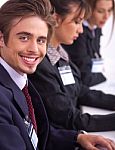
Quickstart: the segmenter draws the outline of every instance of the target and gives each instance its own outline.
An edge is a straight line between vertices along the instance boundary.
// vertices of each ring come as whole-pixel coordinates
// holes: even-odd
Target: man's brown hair
[[[0,31],[3,33],[4,37],[5,44],[7,44],[8,39],[10,30],[11,30],[13,23],[13,22],[16,18],[20,18],[20,20],[28,16],[35,15],[33,16],[38,16],[43,20],[45,21],[48,26],[49,31],[48,36],[48,40],[49,40],[52,33],[52,28],[54,24],[54,21],[51,12],[52,12],[52,8],[50,4],[49,0],[8,0],[0,9]]]

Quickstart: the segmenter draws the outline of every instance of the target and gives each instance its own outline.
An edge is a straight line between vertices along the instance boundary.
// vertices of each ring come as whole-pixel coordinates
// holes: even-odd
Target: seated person
[[[74,37],[78,37],[81,32],[83,32],[82,23],[88,11],[86,5],[84,5],[85,2],[77,0],[76,1],[72,0],[68,0],[68,3],[65,2],[65,0],[50,0],[56,11],[54,17],[56,20],[56,26],[54,27],[54,31],[47,49],[47,54],[43,60],[38,66],[34,74],[30,75],[29,78],[39,92],[44,102],[48,115],[50,121],[55,124],[65,128],[66,129],[83,130],[92,132],[93,131],[106,131],[115,130],[115,113],[108,115],[98,115],[82,114],[80,107],[82,105],[104,108],[105,109],[115,110],[115,95],[106,94],[100,91],[91,90],[86,86],[82,84],[79,71],[77,67],[70,60],[66,51],[62,48],[60,44],[73,44]]]
[[[108,0],[110,1],[104,0],[87,0],[87,1],[90,5],[92,10],[92,14],[88,19],[83,22],[83,33],[79,35],[79,37],[75,40],[73,44],[69,45],[63,45],[64,48],[68,53],[71,58],[72,61],[74,62],[81,72],[81,77],[84,84],[90,87],[91,86],[104,82],[106,79],[106,78],[103,73],[104,73],[104,65],[104,61],[100,53],[100,39],[102,35],[102,28],[110,16],[113,11],[113,15],[114,13],[114,0]]]
[[[79,131],[54,128],[50,126],[48,120],[47,116],[42,100],[31,83],[27,78],[27,74],[33,73],[38,65],[46,54],[46,49],[47,41],[51,35],[52,27],[54,24],[50,13],[52,9],[49,0],[8,0],[0,9],[0,150],[64,150],[74,150],[76,146],[83,150],[83,148],[87,150],[95,149],[97,150],[97,145],[105,147],[109,150],[115,150],[115,144],[111,140],[98,136],[93,135],[83,134]],[[27,91],[27,87],[26,84],[28,84],[29,91]],[[31,94],[31,98],[29,95],[26,94]],[[26,96],[27,98],[28,101],[26,101]]]

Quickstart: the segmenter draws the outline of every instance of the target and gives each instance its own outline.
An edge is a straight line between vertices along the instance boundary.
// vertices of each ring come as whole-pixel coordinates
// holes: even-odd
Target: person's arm
[[[78,100],[80,105],[83,105],[95,107],[102,108],[102,109],[115,110],[115,95],[109,94],[105,94],[104,92],[97,90],[91,90],[86,86],[82,84],[81,85],[81,91],[79,96],[79,100]]]
[[[99,148],[107,148],[104,150],[115,150],[115,143],[112,141],[101,136],[93,135],[89,134],[85,134],[79,131],[80,132],[78,132],[74,130],[70,130],[55,128],[50,126],[50,134],[48,138],[47,147],[46,145],[47,149],[48,150],[54,149],[57,150],[75,150],[75,147],[79,149],[80,150],[99,150]]]
[[[61,129],[58,127],[54,128],[53,126],[50,126],[49,134],[47,143],[46,148],[48,150],[55,150],[53,149],[58,150],[75,150],[75,147],[80,147],[79,143],[78,145],[76,141],[77,141],[78,132],[74,130],[68,130],[61,128]]]

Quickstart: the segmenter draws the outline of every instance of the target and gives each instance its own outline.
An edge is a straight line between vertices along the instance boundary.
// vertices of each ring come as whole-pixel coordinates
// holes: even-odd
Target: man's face
[[[48,32],[48,28],[46,23],[38,17],[36,16],[32,16],[25,18],[18,22],[20,20],[16,18],[15,23],[12,27],[9,34],[9,37],[7,45],[4,44],[4,41],[3,36],[0,40],[1,52],[1,57],[13,68],[19,73],[21,74],[25,73],[29,74],[33,73],[36,69],[37,65],[41,62],[44,57],[46,53],[47,36]]]

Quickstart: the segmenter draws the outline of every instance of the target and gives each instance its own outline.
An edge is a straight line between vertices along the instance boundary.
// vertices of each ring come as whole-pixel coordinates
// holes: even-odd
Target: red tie
[[[31,95],[30,97],[28,90],[28,86],[26,84],[25,86],[22,90],[26,98],[27,103],[29,112],[29,116],[33,125],[34,129],[37,131],[37,126],[35,117],[34,110],[31,99]]]

